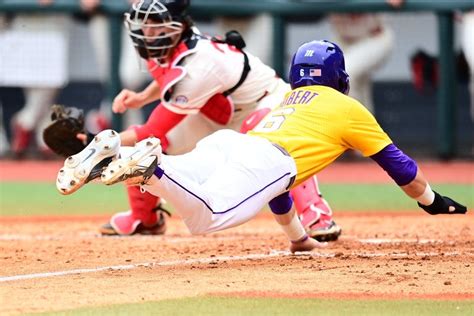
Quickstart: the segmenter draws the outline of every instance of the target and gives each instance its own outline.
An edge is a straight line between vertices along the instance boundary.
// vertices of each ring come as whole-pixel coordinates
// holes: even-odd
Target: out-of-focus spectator
[[[349,95],[360,101],[374,114],[374,106],[372,98],[372,74],[386,61],[393,49],[394,43],[394,38],[393,31],[383,19],[383,15],[371,13],[347,13],[343,14],[333,14],[328,17],[335,33],[334,41],[340,45],[345,54],[346,70],[351,78],[351,86]],[[398,7],[402,5],[403,0],[386,0],[392,7]]]
[[[110,80],[109,76],[110,72],[110,63],[111,53],[109,44],[110,40],[109,22],[106,16],[101,12],[100,7],[102,0],[80,0],[83,11],[90,17],[89,22],[89,31],[94,52],[97,63],[100,80],[104,88],[105,88]],[[140,90],[146,81],[151,79],[148,73],[139,69],[139,62],[137,58],[130,38],[125,31],[125,29],[122,29],[122,42],[120,56],[120,67],[119,71],[122,87],[132,90]],[[88,130],[95,133],[104,128],[107,123],[103,120],[110,122],[111,106],[110,100],[104,99],[102,103],[99,111],[92,110],[87,114],[86,123]],[[140,110],[132,110],[127,112],[123,118],[123,127],[125,128],[131,125],[140,124],[144,121]],[[139,0],[121,0],[130,4]]]
[[[471,110],[470,112],[471,116],[471,120],[474,121],[474,10],[464,13],[462,20],[463,26],[461,41],[462,48],[464,53],[464,55],[468,64],[470,73],[469,86],[471,102]]]
[[[6,155],[10,147],[9,144],[7,137],[6,132],[4,125],[3,112],[3,105],[0,99],[0,157],[2,157]],[[7,27],[7,20],[6,16],[2,15],[0,15],[0,34],[3,34]]]
[[[0,157],[4,157],[7,153],[9,149],[9,144],[4,126],[3,119],[3,106],[1,102],[0,103]]]
[[[15,114],[10,123],[12,131],[11,151],[18,157],[24,155],[36,135],[36,143],[40,152],[48,153],[48,149],[42,141],[42,130],[49,120],[49,107],[54,103],[58,92],[67,82],[68,39],[70,22],[70,16],[55,13],[43,14],[19,14],[13,17],[5,27],[1,40],[1,45],[7,49],[0,50],[0,60],[7,61],[1,65],[3,75],[0,73],[0,85],[5,86],[18,86],[23,88],[25,99],[24,106]],[[38,0],[39,5],[50,5],[54,0]]]

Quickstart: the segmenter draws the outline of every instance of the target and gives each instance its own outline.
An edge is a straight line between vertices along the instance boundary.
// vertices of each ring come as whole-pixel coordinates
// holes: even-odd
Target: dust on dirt
[[[1,270],[0,283],[0,314],[10,314],[71,309],[79,307],[129,303],[204,295],[336,298],[351,298],[358,299],[383,298],[474,299],[474,216],[431,216],[423,214],[392,214],[380,212],[372,214],[348,213],[336,217],[337,223],[343,227],[343,236],[336,242],[311,254],[289,255],[286,251],[289,244],[270,214],[265,213],[245,225],[222,232],[203,236],[190,236],[181,221],[175,217],[170,220],[167,234],[162,236],[99,237],[97,230],[106,217],[3,218],[0,227]],[[1,280],[6,276],[30,275],[28,279]],[[66,272],[54,277],[53,272]],[[102,267],[110,267],[100,271],[96,269]]]

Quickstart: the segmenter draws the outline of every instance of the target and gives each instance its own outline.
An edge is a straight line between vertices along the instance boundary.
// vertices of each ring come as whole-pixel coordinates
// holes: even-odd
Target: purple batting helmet
[[[349,82],[349,77],[345,70],[344,56],[342,50],[335,44],[326,40],[320,41],[313,41],[305,43],[299,47],[293,57],[290,69],[289,78],[290,84],[293,89],[304,86],[317,85],[327,86],[335,89],[347,95],[350,87]]]

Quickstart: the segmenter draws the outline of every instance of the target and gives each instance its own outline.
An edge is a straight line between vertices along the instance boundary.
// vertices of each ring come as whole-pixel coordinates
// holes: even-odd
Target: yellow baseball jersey
[[[282,103],[265,117],[249,134],[265,138],[285,148],[295,161],[297,169],[297,175],[293,187],[298,185],[309,177],[317,173],[331,163],[347,149],[359,150],[365,156],[371,156],[381,150],[392,142],[388,135],[384,132],[371,113],[359,102],[329,87],[323,86],[308,86],[295,89],[287,93]]]

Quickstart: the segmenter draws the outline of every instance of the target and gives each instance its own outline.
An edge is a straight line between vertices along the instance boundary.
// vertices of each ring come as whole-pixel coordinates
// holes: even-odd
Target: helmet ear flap
[[[337,90],[344,93],[345,95],[346,93],[347,85],[343,78],[339,78],[338,81],[338,86],[339,88]]]
[[[339,77],[338,81],[339,91],[347,95],[348,95],[350,88],[349,76],[348,75],[345,71],[341,70],[339,70]]]

